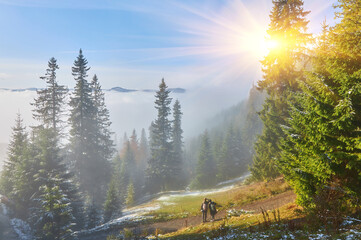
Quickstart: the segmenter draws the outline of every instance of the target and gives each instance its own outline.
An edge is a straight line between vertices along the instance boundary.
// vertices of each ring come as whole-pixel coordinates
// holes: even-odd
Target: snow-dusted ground
[[[213,189],[209,189],[201,191],[175,191],[162,193],[162,196],[158,197],[156,201],[166,205],[167,204],[172,201],[172,199],[184,197],[189,196],[201,196],[210,195],[216,193],[224,192],[234,188],[235,187],[240,183],[244,181],[246,178],[250,176],[248,172],[247,174],[237,178],[217,184],[217,186],[224,186],[222,187],[215,188]]]
[[[73,234],[78,236],[85,235],[90,235],[99,232],[104,232],[118,226],[127,226],[127,225],[139,223],[144,220],[152,218],[152,216],[145,216],[148,214],[152,211],[159,209],[159,205],[149,206],[145,206],[144,204],[144,206],[129,208],[131,209],[125,209],[122,213],[122,217],[117,218],[110,221],[104,224],[97,226],[94,228],[88,230],[84,230],[76,232]]]
[[[251,176],[250,172],[245,174],[237,178],[222,182],[219,183],[215,186],[224,186],[232,184],[231,185],[233,186],[238,183],[242,182],[247,179],[247,178]]]
[[[285,227],[281,225],[277,230],[277,223],[272,230],[255,232],[244,231],[240,231],[236,229],[230,229],[224,236],[214,237],[207,236],[207,233],[200,235],[200,239],[215,240],[254,240],[269,239],[292,240],[302,239],[315,240],[340,239],[345,240],[352,240],[361,239],[361,231],[359,230],[343,228],[339,229],[340,233],[338,237],[336,238],[333,236],[326,234],[324,229],[320,229],[317,233],[310,233],[306,231],[297,230],[292,232],[285,230],[284,231]],[[342,226],[346,227],[353,224],[360,222],[360,220],[356,219],[350,220],[346,218]]]

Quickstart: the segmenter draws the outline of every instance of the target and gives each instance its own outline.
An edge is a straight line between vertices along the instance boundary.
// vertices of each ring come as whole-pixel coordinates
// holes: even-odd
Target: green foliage
[[[172,99],[169,97],[170,91],[164,81],[163,78],[156,95],[155,107],[158,112],[157,118],[151,125],[150,143],[151,157],[148,162],[147,174],[149,181],[148,189],[152,192],[157,192],[161,190],[166,190],[166,186],[167,180],[169,176],[167,166],[170,161],[171,153],[171,144],[170,140],[171,128],[171,123],[168,117],[170,113],[170,105]]]
[[[294,96],[299,90],[298,81],[302,80],[303,76],[303,71],[307,62],[306,47],[310,40],[310,35],[306,33],[307,26],[308,22],[305,18],[309,12],[303,11],[303,1],[298,0],[290,1],[283,0],[279,1],[273,1],[274,5],[270,15],[270,21],[269,28],[267,32],[271,40],[278,41],[281,47],[272,49],[262,62],[264,75],[263,80],[258,83],[262,90],[266,90],[268,97],[260,114],[264,127],[262,134],[258,139],[255,148],[256,154],[254,158],[254,164],[250,169],[253,176],[256,180],[268,180],[278,176],[282,164],[281,157],[281,142],[285,137],[284,129],[288,127],[287,120],[289,117],[289,105],[296,102]]]
[[[147,189],[151,192],[156,192],[178,188],[177,177],[181,174],[182,150],[182,146],[181,111],[179,102],[176,100],[173,111],[174,118],[173,122],[168,119],[171,112],[170,104],[173,99],[169,97],[170,91],[163,78],[156,95],[155,108],[157,109],[158,113],[156,120],[151,124],[150,131],[150,146],[151,156],[148,162],[148,167],[146,171],[148,180]]]
[[[46,240],[60,239],[59,240],[71,239],[72,227],[72,222],[73,218],[71,209],[69,206],[69,201],[60,189],[59,186],[50,185],[41,187],[41,195],[39,201],[40,207],[36,210],[38,210],[37,215],[38,221],[35,223],[37,239]]]
[[[112,139],[112,134],[113,134],[110,130],[111,123],[110,118],[109,111],[105,104],[105,98],[104,93],[101,88],[97,75],[94,75],[92,81],[90,85],[92,89],[92,99],[94,104],[95,110],[96,124],[97,126],[95,130],[97,135],[98,161],[104,163],[102,164],[108,165],[108,160],[112,158],[114,153],[114,143]],[[106,172],[102,174],[107,174]],[[105,176],[102,177],[106,178]]]
[[[176,100],[173,106],[173,117],[171,133],[172,155],[172,159],[169,168],[171,172],[169,181],[172,189],[176,189],[182,187],[182,182],[184,182],[182,179],[184,176],[182,168],[183,160],[183,131],[181,127],[181,118],[183,113],[181,111],[181,106],[179,100]]]
[[[260,115],[265,127],[262,135],[256,144],[256,155],[251,171],[254,179],[267,180],[277,176],[277,172],[282,173],[298,195],[298,203],[310,210],[322,219],[332,219],[338,222],[339,217],[359,209],[359,196],[361,192],[361,185],[359,180],[361,175],[360,155],[361,89],[358,85],[361,81],[361,58],[360,51],[361,41],[359,36],[361,16],[361,1],[340,0],[337,7],[341,10],[335,14],[339,21],[335,26],[330,28],[324,23],[322,35],[317,39],[317,44],[311,57],[305,56],[305,44],[310,41],[309,36],[305,33],[307,22],[304,18],[307,14],[302,8],[302,1],[274,1],[269,32],[270,38],[274,37],[288,43],[283,48],[269,54],[262,63],[264,67],[264,78],[259,84],[261,88],[266,90],[269,96]],[[307,72],[305,62],[309,62]]]
[[[275,163],[273,155],[273,151],[277,151],[275,149],[274,143],[266,138],[266,134],[262,134],[259,138],[255,145],[255,150],[257,154],[253,157],[253,163],[249,169],[252,175],[252,180],[262,181],[266,181],[274,179],[280,175],[279,171]],[[264,131],[268,131],[266,126]]]
[[[34,181],[31,185],[35,188],[31,198],[35,199],[35,203],[31,210],[31,215],[30,219],[35,229],[36,234],[41,239],[43,238],[50,239],[55,236],[60,236],[53,239],[61,239],[69,237],[68,233],[72,232],[76,221],[73,214],[73,202],[78,193],[76,186],[74,186],[73,175],[67,172],[67,169],[63,159],[60,154],[60,149],[58,143],[57,133],[51,128],[45,129],[37,128],[36,133],[36,138],[32,141],[33,156],[36,162],[36,172],[34,175]]]
[[[132,181],[131,181],[128,186],[127,191],[127,196],[125,202],[125,204],[129,207],[133,205],[134,203],[134,194],[135,194],[134,190],[134,186]]]
[[[95,227],[101,223],[101,217],[102,215],[101,210],[101,206],[97,205],[94,200],[92,200],[87,203],[86,212],[86,227],[87,229],[91,229]]]
[[[27,132],[19,113],[15,121],[15,125],[12,129],[12,135],[8,149],[8,158],[4,165],[4,168],[1,174],[1,191],[14,202],[15,214],[17,217],[24,218],[28,217],[28,208],[30,205],[30,198],[33,193],[34,185],[30,185],[35,181],[32,176],[34,172],[34,162],[31,157],[30,152],[30,145]]]
[[[265,95],[259,91],[254,85],[250,91],[248,99],[243,101],[235,106],[223,112],[214,118],[212,123],[213,127],[208,132],[209,139],[212,144],[212,152],[216,166],[216,180],[214,184],[218,182],[240,176],[248,170],[248,166],[252,161],[252,157],[254,153],[253,148],[255,140],[262,130],[263,125],[257,113],[262,107]],[[186,149],[185,166],[195,187],[196,169],[203,136],[199,136],[186,142]]]
[[[109,113],[105,105],[104,97],[96,74],[90,84],[87,80],[87,73],[90,68],[87,65],[88,63],[83,54],[81,49],[77,58],[74,62],[72,69],[72,73],[76,82],[73,93],[70,100],[70,116],[69,120],[70,128],[70,154],[69,158],[72,162],[73,170],[77,175],[80,185],[80,189],[87,194],[97,202],[101,203],[104,199],[106,188],[110,178],[110,165],[109,161],[113,153],[113,143],[111,139]]]
[[[202,143],[199,154],[198,158],[198,162],[196,168],[196,174],[195,178],[191,184],[192,188],[196,188],[203,189],[208,188],[215,185],[216,179],[216,167],[209,138],[207,130],[203,135],[202,139]]]
[[[32,105],[35,107],[33,115],[35,119],[40,121],[40,126],[48,128],[53,128],[55,132],[59,132],[61,128],[61,118],[63,115],[64,110],[65,98],[68,90],[64,85],[59,85],[56,79],[56,70],[59,69],[56,58],[51,58],[48,62],[48,68],[45,75],[41,79],[45,80],[47,85],[45,89],[37,90],[37,97]]]
[[[231,179],[236,177],[240,175],[246,171],[248,163],[247,158],[248,154],[247,153],[247,148],[244,146],[246,145],[242,140],[241,132],[237,129],[231,125],[228,130],[222,144],[221,149],[216,152],[220,153],[218,158],[217,177],[218,181],[222,181]]]
[[[104,205],[104,221],[106,222],[120,215],[121,213],[121,204],[114,180],[112,180],[109,185],[106,198]]]
[[[128,187],[132,181],[133,182],[136,178],[136,168],[135,155],[132,149],[129,140],[125,145],[125,151],[121,160],[120,177],[119,187],[121,199],[124,204],[128,195]]]
[[[282,170],[293,186],[298,195],[298,201],[301,205],[312,208],[321,213],[323,206],[331,205],[338,208],[330,208],[339,215],[347,214],[351,211],[358,209],[359,196],[361,192],[360,175],[360,156],[361,150],[360,145],[361,93],[359,85],[361,78],[360,72],[361,64],[360,50],[356,47],[361,45],[360,37],[356,33],[361,31],[361,27],[358,23],[361,19],[361,3],[357,1],[346,1],[340,0],[338,6],[341,11],[335,14],[340,21],[330,29],[325,24],[323,33],[318,40],[318,44],[312,62],[312,70],[305,75],[305,80],[299,84],[303,92],[297,94],[297,102],[292,103],[289,122],[290,128],[286,130],[287,136],[283,143],[283,158],[284,164]],[[320,195],[337,196],[326,198],[322,203],[318,200]]]

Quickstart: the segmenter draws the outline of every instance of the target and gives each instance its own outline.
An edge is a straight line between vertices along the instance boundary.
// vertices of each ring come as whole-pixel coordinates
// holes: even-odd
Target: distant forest
[[[172,99],[170,91],[163,78],[155,95],[155,110],[158,116],[150,124],[149,131],[142,129],[139,137],[135,129],[128,138],[126,133],[119,150],[116,147],[103,91],[96,74],[89,80],[87,73],[89,69],[87,60],[80,50],[72,68],[75,85],[72,91],[57,82],[56,72],[59,67],[55,58],[50,59],[45,74],[41,78],[47,83],[45,87],[37,90],[37,96],[31,104],[33,108],[33,117],[38,123],[29,128],[25,126],[20,114],[16,117],[8,150],[8,156],[1,173],[0,186],[1,193],[9,198],[11,217],[21,219],[30,225],[35,238],[42,239],[69,238],[73,231],[92,228],[99,224],[120,216],[123,208],[131,206],[161,191],[182,190],[187,188],[200,189],[214,187],[217,183],[237,177],[248,171],[253,155],[253,144],[262,130],[262,124],[257,113],[261,108],[265,97],[254,86],[251,90],[248,99],[218,115],[213,121],[213,126],[200,135],[184,142],[183,135],[181,102]]]

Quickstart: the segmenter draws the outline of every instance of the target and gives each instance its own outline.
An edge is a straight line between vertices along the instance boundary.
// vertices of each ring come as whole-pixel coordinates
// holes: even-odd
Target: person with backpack
[[[216,203],[214,201],[210,200],[209,207],[210,212],[212,219],[213,222],[215,218],[214,218],[217,212],[216,205]]]
[[[203,223],[206,222],[207,218],[208,205],[209,203],[207,198],[204,198],[204,200],[201,205],[201,209],[203,216]]]

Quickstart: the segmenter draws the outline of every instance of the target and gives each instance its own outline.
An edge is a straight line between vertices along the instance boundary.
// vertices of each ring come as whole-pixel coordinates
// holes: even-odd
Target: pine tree
[[[60,146],[61,144],[60,136],[62,124],[62,120],[64,109],[65,99],[67,92],[67,88],[57,83],[56,78],[56,71],[58,68],[55,58],[51,58],[48,63],[48,68],[45,75],[41,78],[45,80],[47,85],[43,90],[37,91],[37,97],[32,105],[34,106],[33,115],[35,119],[39,121],[39,125],[34,128],[31,146],[31,154],[35,162],[35,167],[33,175],[35,183],[29,185],[34,185],[35,189],[32,197],[40,202],[47,202],[41,196],[45,197],[44,192],[39,191],[39,189],[50,189],[57,185],[62,196],[66,196],[69,201],[67,203],[72,212],[72,216],[76,216],[77,228],[81,227],[82,217],[82,201],[80,198],[77,185],[74,180],[73,174],[68,171],[64,161],[64,157],[60,154],[61,150]],[[34,205],[31,212],[41,212],[43,210],[41,206]],[[42,227],[37,230],[43,231]],[[61,223],[65,225],[68,223]]]
[[[28,134],[27,133],[20,114],[18,114],[15,122],[15,126],[12,129],[12,135],[8,149],[8,158],[5,162],[1,177],[1,189],[9,198],[13,200],[15,209],[15,215],[20,218],[26,219],[29,213],[28,211],[31,204],[30,199],[34,190],[33,180],[34,168],[34,163],[30,154]]]
[[[145,130],[143,127],[141,134],[141,136],[139,146],[139,151],[140,167],[139,167],[141,171],[144,171],[146,169],[147,161],[147,160],[149,156],[149,146]]]
[[[70,124],[70,157],[72,165],[80,184],[80,189],[86,193],[98,203],[102,202],[105,194],[108,181],[109,165],[106,159],[111,155],[112,143],[108,134],[108,127],[110,123],[108,120],[108,113],[104,105],[104,99],[102,94],[96,76],[93,80],[93,86],[87,80],[87,73],[90,68],[86,65],[88,64],[80,49],[77,59],[73,62],[72,73],[76,82],[75,88],[70,100],[70,116],[69,120]]]
[[[47,178],[51,178],[55,176],[61,177],[60,181],[61,189],[66,194],[73,195],[78,191],[74,186],[73,174],[69,173],[64,161],[64,157],[60,153],[62,149],[60,147],[61,144],[60,135],[62,124],[62,118],[64,114],[65,103],[65,99],[68,89],[61,85],[60,86],[56,80],[56,72],[58,66],[55,58],[51,58],[48,63],[48,67],[45,76],[40,78],[46,81],[47,86],[42,90],[37,91],[37,97],[32,105],[34,106],[33,113],[34,118],[39,121],[39,125],[35,128],[33,133],[35,137],[32,144],[33,151],[36,159],[39,165],[37,170],[37,174],[39,187],[42,185],[46,185]],[[35,156],[37,152],[39,156]],[[53,175],[49,174],[52,172]]]
[[[73,231],[76,220],[73,214],[73,208],[77,207],[76,203],[72,202],[78,193],[77,189],[74,185],[72,174],[68,172],[62,156],[60,155],[60,151],[57,134],[53,128],[36,128],[36,135],[32,143],[32,147],[35,151],[34,158],[36,162],[37,171],[34,175],[34,184],[38,190],[34,191],[32,198],[36,201],[32,210],[32,216],[31,220],[36,230],[37,235],[42,236],[39,238],[51,239],[55,234],[59,233],[59,237]],[[53,216],[47,216],[51,214]],[[47,236],[49,233],[49,238]]]
[[[202,139],[202,141],[201,148],[199,153],[198,160],[196,168],[196,174],[195,178],[192,183],[192,188],[196,188],[203,189],[211,187],[216,183],[216,166],[214,160],[213,154],[212,153],[212,149],[207,131],[203,134]]]
[[[101,223],[101,217],[102,215],[101,210],[101,206],[100,206],[93,200],[92,200],[88,202],[87,207],[87,216],[86,227],[87,229],[91,229],[95,227]]]
[[[289,121],[290,128],[286,130],[287,136],[283,144],[283,156],[284,162],[288,158],[288,166],[284,164],[282,170],[298,195],[298,203],[308,208],[328,208],[328,214],[334,214],[338,216],[352,212],[359,206],[358,199],[361,192],[361,185],[359,180],[360,172],[360,128],[361,92],[359,87],[361,80],[360,72],[361,64],[360,50],[361,40],[358,33],[361,32],[361,3],[358,1],[340,0],[337,7],[342,10],[335,15],[339,20],[335,26],[329,29],[324,24],[324,30],[319,40],[312,63],[312,68],[301,85],[303,92],[297,95],[298,105],[293,103]],[[325,194],[330,197],[322,199]]]
[[[162,190],[167,190],[168,186],[168,181],[170,177],[170,172],[168,168],[171,158],[171,144],[170,140],[171,134],[171,123],[168,118],[171,110],[170,106],[172,99],[169,97],[170,91],[162,78],[162,81],[157,92],[155,96],[156,97],[155,106],[158,112],[157,119],[152,123],[151,128],[151,133],[150,135],[151,139],[150,143],[151,157],[148,162],[147,174],[148,180],[148,189],[152,192],[158,192]]]
[[[127,195],[125,203],[127,207],[129,207],[133,205],[134,203],[134,194],[135,196],[134,186],[132,181],[130,181],[130,182],[127,189]]]
[[[263,124],[258,113],[262,108],[262,104],[264,103],[266,94],[258,90],[256,86],[253,85],[249,92],[249,96],[247,100],[247,112],[246,121],[242,130],[242,135],[244,138],[245,143],[249,150],[249,151],[253,157],[254,151],[254,144],[256,141],[258,136],[262,134]]]
[[[169,170],[171,178],[170,180],[173,188],[177,188],[181,187],[182,182],[181,180],[182,176],[183,150],[183,131],[181,127],[181,117],[182,115],[180,101],[176,100],[173,106],[173,117],[171,133],[172,154],[172,158],[170,163]]]
[[[65,86],[59,85],[56,79],[56,70],[59,69],[56,58],[51,58],[48,62],[48,68],[45,75],[40,79],[46,80],[47,87],[41,90],[37,90],[37,97],[32,105],[35,106],[33,115],[35,119],[40,121],[41,125],[40,126],[47,128],[51,127],[56,132],[60,131],[62,121],[61,120],[64,110],[65,98],[68,90]]]
[[[92,95],[95,108],[97,128],[97,142],[99,150],[98,154],[100,159],[97,160],[105,165],[109,165],[109,160],[113,157],[114,151],[114,143],[112,139],[112,134],[113,134],[110,130],[111,123],[110,118],[109,111],[106,107],[105,102],[105,97],[104,93],[101,88],[97,75],[94,75],[91,83],[92,91]]]
[[[286,121],[289,117],[288,112],[290,103],[296,101],[293,98],[295,92],[299,91],[298,82],[303,76],[304,65],[307,63],[306,46],[310,41],[310,35],[306,33],[308,21],[305,18],[309,12],[303,11],[303,2],[300,0],[278,0],[273,2],[274,6],[270,16],[271,23],[267,32],[271,40],[277,41],[281,46],[270,51],[262,62],[264,75],[263,80],[258,83],[261,89],[266,90],[268,97],[265,102],[263,110],[259,113],[264,125],[264,129],[256,144],[256,155],[254,158],[254,165],[251,169],[254,178],[261,173],[268,173],[268,176],[261,176],[258,180],[279,175],[278,171],[281,167],[281,145],[280,141],[286,136],[283,130],[287,125]],[[255,167],[264,167],[268,169],[255,169]],[[275,172],[269,173],[270,169]],[[274,166],[269,169],[268,166]]]
[[[119,197],[118,199],[119,194],[117,192],[116,185],[114,180],[112,180],[109,185],[106,198],[104,205],[104,221],[106,222],[120,215],[121,213],[121,207],[120,209],[121,203]]]
[[[242,149],[242,145],[243,145],[241,137],[240,131],[231,126],[228,130],[226,135],[223,141],[222,147],[220,150],[220,158],[218,162],[218,170],[217,179],[220,181],[228,180],[235,177],[239,176],[243,172],[246,167],[247,163],[244,156],[246,154],[244,149]]]
[[[115,188],[116,188],[119,195],[119,199],[121,199],[121,195],[122,183],[122,162],[123,162],[120,156],[120,153],[119,153],[115,155],[112,161],[112,166],[113,170],[111,179],[113,180],[115,184]]]
[[[95,138],[94,130],[96,126],[95,117],[95,108],[91,97],[92,90],[87,80],[87,71],[91,68],[87,67],[88,63],[80,50],[77,58],[74,62],[74,66],[71,70],[76,82],[76,85],[69,104],[71,108],[69,121],[71,126],[70,133],[70,143],[71,157],[74,165],[74,169],[80,182],[81,188],[86,191],[90,191],[92,181],[91,176],[89,176],[88,166],[93,164],[91,163],[93,154]]]
[[[130,147],[135,156],[135,158],[136,166],[139,167],[140,165],[139,150],[139,146],[137,134],[135,129],[133,129],[132,135],[130,137],[130,142],[129,140]]]
[[[53,184],[42,186],[41,189],[42,194],[40,197],[39,202],[40,208],[38,209],[37,216],[38,221],[35,223],[36,229],[36,233],[37,239],[46,240],[60,239],[59,240],[71,239],[72,227],[72,219],[73,221],[72,210],[69,204],[69,200],[66,196],[56,184],[56,179]]]
[[[125,147],[125,150],[123,158],[122,156],[120,175],[120,194],[122,203],[126,202],[127,191],[128,185],[136,179],[136,166],[135,157],[130,145],[130,142],[128,141]]]
[[[28,135],[25,126],[23,125],[23,121],[20,114],[17,114],[17,117],[15,121],[15,125],[12,129],[12,135],[8,149],[8,154],[7,159],[4,164],[4,168],[2,172],[2,182],[1,189],[5,195],[6,193],[9,197],[14,186],[15,176],[14,176],[17,165],[24,160],[25,153],[28,148]]]

